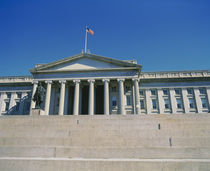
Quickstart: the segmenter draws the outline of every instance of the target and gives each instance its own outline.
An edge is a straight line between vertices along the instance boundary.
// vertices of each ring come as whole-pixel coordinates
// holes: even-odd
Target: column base
[[[30,115],[32,116],[45,115],[45,111],[43,109],[37,108],[33,108],[32,110],[31,108]]]

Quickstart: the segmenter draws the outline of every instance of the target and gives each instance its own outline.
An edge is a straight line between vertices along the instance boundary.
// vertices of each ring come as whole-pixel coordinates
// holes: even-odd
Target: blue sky
[[[210,69],[210,0],[87,0],[4,0],[0,0],[0,59],[1,63],[0,72],[0,76],[21,75],[30,75],[29,69],[34,67],[36,63],[47,63],[80,53],[84,49],[85,29],[86,25],[96,32],[94,36],[88,36],[88,49],[90,49],[91,53],[123,60],[130,59],[137,59],[139,64],[143,65],[143,71],[163,71],[186,70],[203,70]]]

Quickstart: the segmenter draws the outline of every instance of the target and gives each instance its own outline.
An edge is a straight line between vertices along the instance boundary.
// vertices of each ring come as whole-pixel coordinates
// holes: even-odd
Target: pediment
[[[68,71],[89,70],[106,69],[130,67],[141,67],[140,65],[133,63],[129,61],[123,61],[105,57],[100,56],[96,55],[88,54],[80,54],[71,57],[65,58],[65,59],[54,62],[48,64],[38,65],[33,69],[32,68],[31,72],[42,71]]]

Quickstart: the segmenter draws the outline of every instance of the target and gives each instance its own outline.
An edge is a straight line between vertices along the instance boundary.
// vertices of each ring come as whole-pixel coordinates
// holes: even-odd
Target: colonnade
[[[74,94],[73,111],[73,115],[79,115],[79,106],[80,90],[80,86],[81,80],[75,79],[77,80],[72,80],[74,84]],[[119,114],[126,115],[125,106],[124,85],[125,79],[117,79],[119,88],[119,106],[118,104],[119,110]],[[87,80],[89,84],[89,93],[88,114],[90,115],[94,115],[94,87],[95,81],[94,79],[91,79]],[[110,79],[101,79],[104,84],[104,112],[105,116],[110,114],[109,101],[109,85]],[[63,116],[64,112],[65,91],[65,85],[66,87],[67,80],[61,80],[59,81],[60,85],[60,93],[59,106],[59,110],[58,114]],[[50,102],[51,94],[51,88],[53,81],[51,80],[44,81],[47,85],[45,103],[45,115],[49,115]],[[137,78],[135,79],[131,79],[134,81],[135,93],[135,101],[137,114],[140,114],[139,93],[139,89],[138,80]],[[38,85],[38,81],[33,81],[33,84],[32,99],[35,93],[36,89]],[[31,100],[31,110],[36,107],[35,106],[35,101]]]

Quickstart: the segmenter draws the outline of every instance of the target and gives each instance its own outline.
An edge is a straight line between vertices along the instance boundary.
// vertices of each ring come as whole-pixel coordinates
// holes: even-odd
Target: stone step
[[[90,148],[80,147],[47,147],[17,146],[19,147],[11,146],[7,146],[3,147],[0,147],[0,158],[3,157],[35,157],[58,158],[107,158],[105,159],[112,158],[121,158],[121,159],[125,158],[148,159],[198,159],[196,158],[205,159],[210,159],[210,148],[192,148],[162,147],[155,148],[137,147],[114,147],[94,147]]]
[[[195,127],[190,129],[167,129],[161,127],[159,130],[158,127],[155,129],[130,129],[123,129],[118,127],[114,127],[111,129],[107,127],[108,128],[98,128],[94,129],[89,127],[86,127],[86,129],[79,127],[76,129],[70,127],[62,128],[64,129],[56,128],[51,128],[46,129],[42,127],[37,128],[31,127],[32,128],[18,127],[14,128],[13,126],[13,128],[3,129],[0,132],[0,137],[63,137],[63,138],[71,136],[72,137],[85,134],[89,134],[92,136],[100,136],[102,135],[111,137],[112,136],[131,137],[135,136],[136,137],[148,137],[148,133],[149,134],[151,138],[167,136],[165,137],[172,137],[170,136],[177,137],[175,136],[184,137],[210,137],[210,130],[206,129],[202,127],[198,128]]]
[[[173,159],[162,159],[158,160],[150,159],[147,160],[143,159],[136,160],[136,159],[84,159],[81,158],[79,159],[59,158],[57,159],[51,158],[0,158],[0,170],[5,171],[7,170],[12,171],[56,171],[60,170],[65,171],[95,171],[129,171],[127,170],[136,171],[161,171],[165,170],[176,171],[205,171],[209,170],[210,166],[209,160],[195,159],[197,160]]]
[[[107,136],[103,137],[103,136],[99,137],[93,136],[87,134],[82,136],[66,137],[62,138],[62,137],[11,137],[0,137],[0,146],[82,146],[86,147],[105,146],[105,147],[109,146],[130,147],[128,146],[154,147],[166,147],[170,146],[183,147],[210,147],[210,137],[169,137],[165,136],[153,137],[127,137],[113,136],[111,137]]]

